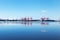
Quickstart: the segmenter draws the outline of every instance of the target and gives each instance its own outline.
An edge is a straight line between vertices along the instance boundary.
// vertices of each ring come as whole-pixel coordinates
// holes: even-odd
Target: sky
[[[39,18],[44,17],[52,19],[60,19],[60,0],[0,0],[0,18],[8,18],[6,19],[11,18],[9,19],[14,18],[18,19],[26,17],[31,17],[35,19],[41,19]]]

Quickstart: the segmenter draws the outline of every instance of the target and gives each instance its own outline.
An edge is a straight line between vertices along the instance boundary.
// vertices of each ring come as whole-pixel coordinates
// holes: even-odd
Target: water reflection
[[[21,22],[13,22],[13,23],[11,22],[11,24],[16,24],[16,25],[9,25],[9,26],[7,26],[8,24],[10,24],[10,22],[7,22],[7,23],[1,23],[1,24],[7,24],[6,26],[5,25],[0,25],[0,39],[2,39],[2,40],[60,40],[60,25],[59,22],[23,22],[22,20]],[[18,26],[17,24],[19,24]],[[21,25],[20,25],[21,24]]]
[[[0,24],[8,24],[6,25],[10,24],[14,25],[12,24],[21,24],[27,26],[38,25],[47,25],[56,24],[60,24],[60,22],[54,22],[42,21],[0,21]]]

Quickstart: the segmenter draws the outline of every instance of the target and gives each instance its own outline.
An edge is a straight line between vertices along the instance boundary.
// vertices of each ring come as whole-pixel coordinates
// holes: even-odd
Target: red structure
[[[42,20],[48,20],[50,18],[44,18],[46,17],[42,18],[40,19]]]

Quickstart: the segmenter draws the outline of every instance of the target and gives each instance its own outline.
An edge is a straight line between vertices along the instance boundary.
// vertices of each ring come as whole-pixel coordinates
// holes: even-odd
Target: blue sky
[[[27,17],[31,17],[35,19],[37,19],[43,17],[47,17],[51,19],[59,19],[60,17],[60,0],[0,0],[0,18],[18,18]]]

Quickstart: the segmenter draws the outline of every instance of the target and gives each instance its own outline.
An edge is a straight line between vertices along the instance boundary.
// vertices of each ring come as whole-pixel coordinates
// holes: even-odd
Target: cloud
[[[47,13],[47,10],[42,10],[41,12],[43,13]]]

